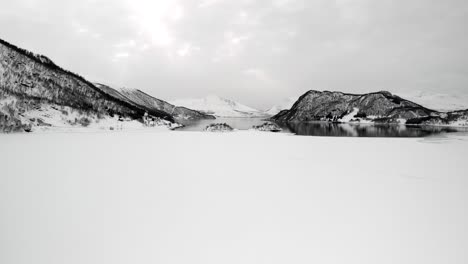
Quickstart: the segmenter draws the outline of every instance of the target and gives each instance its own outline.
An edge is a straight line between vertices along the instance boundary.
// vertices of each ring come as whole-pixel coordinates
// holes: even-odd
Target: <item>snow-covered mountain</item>
[[[171,115],[178,120],[191,120],[210,119],[214,119],[214,116],[204,114],[204,113],[183,107],[173,105],[163,100],[159,99],[147,94],[142,91],[137,89],[121,88],[110,87],[110,86],[98,83],[95,83],[95,86],[100,89],[105,93],[118,99],[150,109],[157,109],[165,112]]]
[[[447,94],[426,92],[422,91],[416,91],[416,92],[401,94],[399,93],[398,95],[408,100],[416,103],[433,110],[444,112],[456,111],[460,110],[464,110],[468,109],[468,94],[460,95]],[[289,110],[294,104],[298,99],[298,97],[291,97],[283,100],[283,101],[267,110],[265,113],[272,116],[277,114],[283,110]]]
[[[286,99],[285,99],[281,102],[279,104],[275,105],[265,112],[267,114],[272,116],[278,114],[280,111],[285,110],[289,110],[294,104],[298,99],[298,97],[291,97]]]
[[[175,122],[172,115],[158,108],[136,103],[114,95],[117,91],[107,92],[97,87],[82,77],[60,67],[44,56],[35,54],[0,39],[0,131],[9,132],[32,131],[36,129],[61,128],[73,128],[90,127],[109,128],[122,127],[123,123],[135,123],[139,126],[143,126],[144,117],[152,122],[151,124],[164,124],[169,126]]]
[[[459,111],[441,112],[427,108],[421,105],[384,91],[362,94],[352,94],[340,92],[321,91],[311,90],[301,96],[291,109],[282,111],[270,119],[281,122],[299,122],[318,121],[341,122],[359,122],[392,123],[418,125],[468,126],[468,109]]]
[[[204,113],[214,115],[220,117],[261,117],[266,115],[263,112],[256,109],[252,108],[231,100],[219,97],[214,95],[210,95],[205,98],[197,99],[180,99],[171,101],[170,103],[177,106],[181,106],[203,112]]]
[[[464,110],[468,109],[468,94],[460,95],[455,95],[435,93],[419,91],[415,92],[406,94],[401,94],[401,96],[407,99],[422,105],[428,108],[439,111],[449,111]]]

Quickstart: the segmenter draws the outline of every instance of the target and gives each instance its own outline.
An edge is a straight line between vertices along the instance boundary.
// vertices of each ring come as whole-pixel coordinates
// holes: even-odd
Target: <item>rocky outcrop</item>
[[[466,120],[466,111],[460,111],[447,113],[443,113],[432,110],[410,101],[404,99],[385,91],[365,94],[351,94],[339,92],[319,91],[312,90],[300,97],[290,110],[284,110],[271,118],[273,120],[279,122],[296,122],[319,121],[344,122],[360,122],[424,124],[431,125],[442,124],[447,125],[464,122],[459,120]]]
[[[118,115],[129,119],[140,119],[146,113],[154,117],[174,122],[173,118],[169,113],[156,109],[135,104],[110,95],[78,75],[62,69],[45,56],[37,55],[0,40],[0,132],[7,125],[10,129],[14,126],[20,130],[24,127],[29,127],[32,123],[26,118],[28,112],[43,109],[47,106],[62,107],[97,117]]]
[[[94,84],[104,92],[114,97],[142,107],[147,108],[154,109],[166,112],[172,115],[175,119],[182,120],[192,120],[211,119],[215,119],[214,116],[205,114],[201,112],[184,107],[175,106],[163,100],[156,98],[145,93],[137,89],[127,89],[123,88],[119,89],[112,88],[106,85],[102,84]]]
[[[278,132],[282,131],[281,127],[273,123],[269,122],[266,122],[261,125],[255,126],[252,127],[253,130],[268,132]]]
[[[210,132],[230,132],[234,130],[232,127],[225,123],[214,123],[216,124],[211,124],[206,127],[205,130],[205,131]]]

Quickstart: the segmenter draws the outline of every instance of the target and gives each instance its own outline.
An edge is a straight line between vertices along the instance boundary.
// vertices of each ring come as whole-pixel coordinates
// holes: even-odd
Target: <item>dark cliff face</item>
[[[115,89],[103,84],[96,84],[96,88],[97,87],[106,93],[121,100],[127,101],[130,103],[146,108],[159,110],[170,114],[176,119],[190,120],[211,119],[215,119],[214,116],[205,114],[194,110],[183,107],[178,107],[168,103],[168,102],[159,99],[149,95],[139,90],[135,89]]]
[[[60,106],[100,115],[112,115],[116,114],[133,119],[139,119],[143,116],[145,112],[152,116],[174,122],[173,116],[163,111],[142,107],[105,93],[80,76],[65,70],[55,64],[45,56],[37,55],[17,47],[0,39],[0,100],[14,100],[16,105],[20,105],[22,109],[16,109],[20,114],[39,107],[46,104],[51,105]],[[4,110],[2,115],[5,120],[9,119]],[[15,118],[10,116],[10,120]]]
[[[350,94],[338,92],[321,91],[309,91],[298,99],[290,110],[283,110],[271,119],[280,122],[296,122],[319,121],[341,121],[346,116],[355,121],[364,120],[382,123],[397,123],[403,120],[413,124],[433,124],[436,119],[448,119],[447,124],[461,117],[467,113],[447,113],[445,117],[440,113],[394,95],[388,92],[380,92],[364,94]]]

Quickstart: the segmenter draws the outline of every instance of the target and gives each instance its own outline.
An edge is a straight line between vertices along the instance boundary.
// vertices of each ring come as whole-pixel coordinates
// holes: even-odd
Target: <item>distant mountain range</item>
[[[187,119],[214,118],[190,109],[175,107],[163,101],[150,96],[138,90],[119,91],[103,85],[96,85],[77,75],[58,66],[45,56],[39,55],[17,47],[0,39],[0,131],[31,131],[34,127],[47,126],[62,126],[66,127],[85,126],[104,120],[115,119],[116,115],[122,120],[141,120],[146,113],[151,119],[159,120],[163,123],[175,123],[175,117]]]
[[[415,125],[441,125],[468,126],[468,110],[464,110],[448,112],[441,112],[424,107],[418,104],[402,98],[385,91],[365,94],[352,94],[339,92],[321,91],[311,90],[300,97],[294,105],[288,110],[283,110],[270,119],[280,122],[296,122],[319,121],[342,122],[358,122],[414,124]]]
[[[404,94],[400,94],[400,96],[434,110],[445,112],[468,109],[468,94],[460,95],[452,95],[448,94],[434,93],[422,91],[413,92]]]
[[[309,91],[296,100],[292,98],[266,111],[260,111],[234,101],[211,95],[202,99],[186,99],[167,102],[149,95],[138,89],[115,88],[104,84],[93,84],[82,77],[58,66],[48,58],[17,47],[0,39],[0,131],[31,131],[39,127],[84,127],[101,124],[111,128],[118,122],[133,122],[140,125],[151,120],[152,124],[158,124],[172,127],[179,120],[213,119],[217,117],[268,117],[274,115],[271,120],[279,122],[296,122],[319,121],[373,123],[390,123],[432,125],[468,126],[468,110],[462,109],[465,102],[447,104],[450,100],[440,95],[431,97],[426,94],[420,94],[413,97],[418,102],[424,102],[432,106],[428,108],[385,91],[365,94],[354,94],[324,91]],[[447,107],[459,108],[459,111],[443,112]],[[440,107],[440,102],[445,103],[446,107]]]
[[[298,97],[291,97],[284,100],[278,104],[273,106],[269,110],[265,111],[265,113],[271,116],[275,115],[282,111],[283,110],[289,110],[294,104],[297,101]]]
[[[174,105],[183,106],[189,108],[197,110],[206,114],[213,115],[219,117],[263,117],[268,116],[263,112],[258,110],[244,105],[240,103],[213,95],[207,96],[209,97],[198,99],[186,99],[174,100],[170,102]]]

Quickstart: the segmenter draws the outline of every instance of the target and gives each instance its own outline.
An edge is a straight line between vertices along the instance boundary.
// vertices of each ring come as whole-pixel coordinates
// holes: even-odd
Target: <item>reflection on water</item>
[[[459,132],[465,132],[468,130],[461,128],[442,127],[414,126],[396,125],[374,124],[341,124],[321,122],[310,122],[306,123],[297,123],[279,124],[282,128],[298,135],[313,136],[323,136],[346,137],[423,137],[442,133]]]
[[[396,125],[374,124],[342,124],[323,122],[307,122],[303,123],[277,123],[283,129],[282,133],[292,133],[304,136],[320,136],[343,137],[424,137],[443,133],[464,132],[468,132],[468,128],[437,127]],[[218,118],[215,120],[180,121],[185,127],[178,129],[184,131],[203,131],[209,124],[216,123],[226,123],[232,127],[239,130],[246,130],[250,129],[255,125],[260,125],[267,121],[261,118]]]

